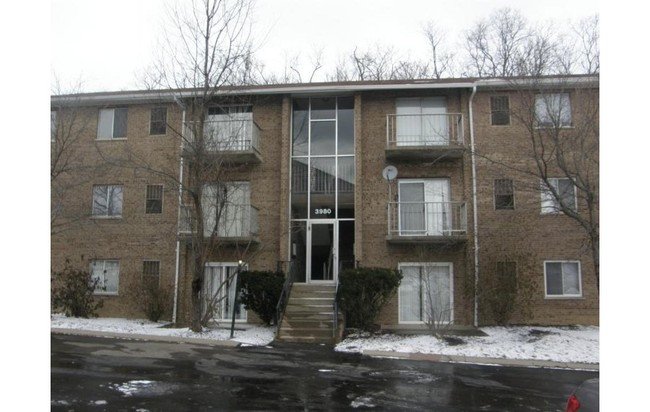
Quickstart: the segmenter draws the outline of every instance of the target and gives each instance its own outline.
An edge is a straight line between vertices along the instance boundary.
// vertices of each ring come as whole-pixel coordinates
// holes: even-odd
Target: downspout
[[[182,116],[181,131],[181,137],[179,169],[179,183],[178,200],[177,223],[176,257],[174,289],[174,298],[172,322],[176,325],[177,319],[178,297],[180,265],[180,227],[182,215],[182,195],[184,159],[182,151],[183,151],[183,135],[185,128],[185,118],[186,112],[181,102],[177,101],[175,102],[183,108]]]
[[[474,248],[474,327],[478,327],[478,313],[479,309],[478,298],[479,270],[479,250],[478,227],[477,187],[476,166],[474,130],[473,117],[473,99],[477,90],[476,84],[474,84],[469,101],[469,118],[470,136],[471,156],[472,178],[472,192],[473,214],[473,226]]]

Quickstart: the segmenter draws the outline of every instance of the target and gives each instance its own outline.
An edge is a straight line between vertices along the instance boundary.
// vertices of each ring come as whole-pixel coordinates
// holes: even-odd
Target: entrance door
[[[320,282],[327,283],[334,282],[338,273],[338,262],[337,249],[338,241],[338,231],[334,220],[321,221],[315,222],[313,221],[308,224],[308,238],[307,283],[316,283]]]

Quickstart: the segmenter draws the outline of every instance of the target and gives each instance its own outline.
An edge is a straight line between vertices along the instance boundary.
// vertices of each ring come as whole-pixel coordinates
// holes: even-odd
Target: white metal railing
[[[429,237],[460,235],[466,234],[467,230],[467,211],[465,202],[389,202],[388,215],[388,227],[389,235],[394,236],[431,236]]]
[[[408,115],[388,114],[386,123],[387,147],[392,148],[414,146],[464,146],[464,124],[463,115],[458,113],[450,114],[436,114]]]
[[[258,221],[258,209],[250,205],[226,204],[220,212],[219,221],[216,236],[222,238],[240,238],[251,237],[257,235],[259,230]],[[195,225],[194,212],[192,207],[184,204],[181,208],[181,220],[179,223],[179,233],[185,235],[194,233],[195,229]],[[209,238],[214,227],[215,218],[211,216],[205,216],[204,221],[204,236]]]
[[[224,116],[224,118],[217,120],[211,119],[204,122],[203,127],[204,149],[208,152],[243,152],[252,150],[259,152],[260,129],[253,120],[251,116],[241,118],[238,116]],[[185,127],[185,134],[190,150],[192,145],[196,143],[194,136],[196,122],[186,122]]]

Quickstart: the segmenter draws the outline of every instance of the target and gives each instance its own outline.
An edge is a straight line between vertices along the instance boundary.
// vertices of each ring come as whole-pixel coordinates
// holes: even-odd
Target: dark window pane
[[[338,154],[354,154],[354,109],[347,109],[343,110],[339,109],[338,114]]]
[[[562,263],[546,263],[546,291],[547,295],[563,295],[562,274]]]
[[[491,99],[491,105],[492,125],[509,125],[510,121],[509,98],[506,96],[492,96]]]
[[[558,179],[558,183],[557,188],[559,196],[561,200],[562,205],[570,209],[575,210],[575,191],[573,183],[568,179]]]
[[[336,99],[335,97],[328,97],[324,98],[311,98],[311,119],[335,119]]]
[[[292,148],[292,154],[295,156],[308,155],[309,121],[308,119],[309,99],[295,99],[293,103],[293,124],[292,137],[293,141]]]
[[[146,214],[157,214],[162,213],[162,208],[163,186],[161,185],[148,185],[146,189],[147,190],[146,197]]]
[[[291,202],[292,218],[295,219],[307,218],[308,183],[308,169],[307,158],[296,158],[292,160],[291,181]]]
[[[167,112],[167,108],[154,108],[151,110],[150,129],[150,135],[159,135],[166,134]]]
[[[114,123],[113,138],[127,137],[127,118],[128,108],[119,108],[114,110]]]
[[[512,180],[508,179],[497,179],[494,181],[495,201],[495,209],[514,209],[514,200],[513,187]]]
[[[354,157],[339,157],[338,160],[338,214],[337,218],[350,218],[354,217],[354,201],[355,179],[355,170]]]
[[[311,155],[335,155],[335,121],[320,121],[318,122],[311,122],[311,150],[310,148]]]

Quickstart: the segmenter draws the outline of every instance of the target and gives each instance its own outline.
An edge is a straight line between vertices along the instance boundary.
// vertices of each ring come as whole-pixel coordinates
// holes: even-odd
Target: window
[[[453,321],[453,296],[452,263],[403,263],[398,266],[403,275],[403,279],[399,288],[399,323],[449,323]]]
[[[247,182],[229,182],[229,183],[206,185],[204,188],[202,201],[204,216],[204,236],[208,237],[211,236],[216,224],[216,235],[222,237],[246,237],[257,232],[257,223],[253,212],[250,205],[250,184]]]
[[[399,198],[398,209],[398,227],[400,236],[440,236],[452,234],[455,229],[460,229],[459,225],[454,226],[452,205],[450,201],[450,184],[449,179],[399,179],[398,184],[398,194]]]
[[[559,93],[557,94],[540,94],[536,96],[535,103],[535,117],[537,126],[542,128],[565,127],[570,127],[572,124],[572,115],[569,94],[565,93]]]
[[[491,116],[491,125],[510,125],[510,119],[509,96],[493,96],[490,98]]]
[[[546,297],[582,297],[581,283],[580,261],[545,261],[545,293]]]
[[[167,109],[168,108],[164,107],[151,108],[150,121],[150,135],[162,135],[166,134],[167,116]]]
[[[127,108],[115,108],[113,109],[101,109],[99,112],[97,139],[105,139],[126,138],[127,134]]]
[[[91,264],[90,272],[93,279],[99,279],[95,289],[95,294],[109,294],[118,295],[119,278],[119,260],[94,260]]]
[[[577,203],[575,187],[570,179],[566,178],[549,178],[548,181],[552,190],[542,182],[541,185],[541,198],[542,214],[555,214],[562,213],[562,206],[573,211],[577,210]]]
[[[146,285],[150,285],[155,286],[159,285],[160,273],[160,261],[149,260],[145,260],[143,263],[143,283]]]
[[[163,185],[146,185],[146,205],[145,214],[158,214],[162,213]]]
[[[514,209],[514,195],[513,184],[512,180],[508,179],[495,179],[494,182],[495,209],[499,210],[502,209],[510,210]]]
[[[396,99],[396,142],[397,146],[412,146],[445,145],[449,145],[449,129],[446,97],[442,96],[435,97],[415,98],[402,98]]]
[[[97,185],[93,187],[93,198],[92,215],[95,217],[121,217],[122,213],[123,199],[123,187],[120,185]]]
[[[57,111],[55,110],[51,110],[51,142],[55,142],[56,140],[57,126]]]
[[[218,321],[230,320],[232,319],[235,296],[235,290],[237,282],[236,276],[237,276],[238,263],[224,263],[208,262],[205,267],[205,281],[202,298],[203,302],[203,315],[211,310],[211,319]],[[247,313],[243,304],[239,304],[235,310],[235,320],[246,321],[247,317]],[[242,266],[242,271],[247,269]]]

